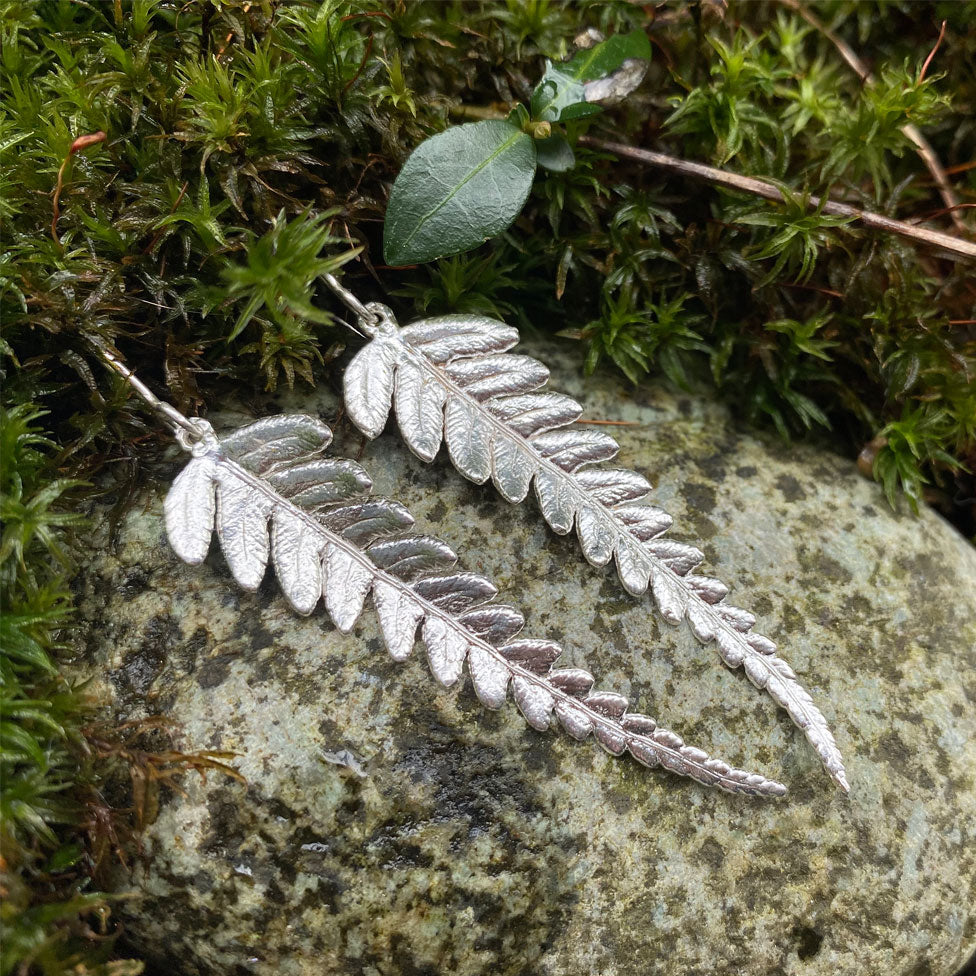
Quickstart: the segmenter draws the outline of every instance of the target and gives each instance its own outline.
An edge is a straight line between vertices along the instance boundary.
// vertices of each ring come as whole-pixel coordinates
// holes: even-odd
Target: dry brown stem
[[[773,183],[625,144],[582,135],[579,140],[581,144],[608,151],[633,160],[683,175],[706,180],[714,184],[737,190],[778,202],[783,202],[783,191]],[[947,234],[912,225],[842,203],[829,200],[823,203],[823,213],[853,218],[865,226],[899,235],[935,248],[956,259],[976,260],[976,243]],[[808,200],[811,211],[821,206],[821,198],[811,195]]]

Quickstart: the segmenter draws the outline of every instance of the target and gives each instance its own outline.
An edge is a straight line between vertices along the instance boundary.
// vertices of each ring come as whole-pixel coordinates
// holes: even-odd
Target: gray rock
[[[976,552],[935,514],[897,515],[845,459],[741,432],[723,408],[652,388],[635,393],[604,377],[584,383],[563,352],[544,347],[559,387],[582,398],[589,418],[620,420],[621,462],[649,474],[659,502],[677,518],[673,535],[704,547],[709,570],[732,585],[735,602],[754,611],[822,706],[848,762],[852,795],[836,792],[803,737],[773,703],[682,628],[669,627],[643,602],[626,596],[611,573],[586,567],[573,541],[550,534],[531,503],[515,508],[461,479],[443,460],[424,467],[390,431],[362,453],[380,492],[403,500],[424,527],[459,548],[464,566],[487,574],[527,613],[529,632],[563,641],[568,658],[713,755],[789,784],[783,801],[734,797],[604,754],[595,744],[529,730],[512,704],[493,714],[479,707],[467,682],[449,692],[432,682],[420,652],[400,666],[386,656],[371,611],[348,637],[335,632],[323,611],[305,620],[290,614],[271,577],[253,597],[236,590],[215,545],[204,567],[180,565],[164,543],[160,490],[128,513],[112,550],[104,526],[80,585],[92,669],[123,719],[161,712],[180,723],[182,749],[232,749],[247,786],[217,775],[184,778],[185,797],[169,792],[145,838],[150,859],[119,885],[135,884],[142,899],[121,905],[130,941],[172,974],[511,974],[633,976],[653,974],[950,974],[976,944]],[[279,404],[336,419],[339,404],[324,390]],[[339,447],[354,456],[363,443],[340,424]],[[224,413],[217,424],[249,419]]]

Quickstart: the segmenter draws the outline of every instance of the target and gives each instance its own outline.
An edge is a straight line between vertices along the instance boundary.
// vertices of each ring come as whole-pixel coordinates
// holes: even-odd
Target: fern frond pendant
[[[483,316],[453,315],[430,318],[399,328],[387,306],[373,303],[358,324],[372,338],[349,364],[344,377],[345,405],[351,419],[367,437],[376,437],[383,429],[393,405],[404,440],[422,460],[431,461],[445,441],[451,461],[464,476],[481,485],[490,479],[508,502],[522,502],[532,486],[544,519],[557,534],[567,534],[575,527],[585,558],[599,568],[613,560],[624,589],[638,597],[650,587],[662,616],[673,625],[686,618],[694,634],[703,643],[714,641],[722,660],[731,667],[743,667],[753,685],[765,689],[803,731],[831,777],[846,792],[849,788],[842,758],[826,720],[770,639],[753,631],[754,615],[724,602],[729,588],[717,580],[694,572],[704,557],[698,549],[663,537],[673,521],[666,512],[644,501],[652,486],[635,471],[597,466],[616,457],[618,444],[604,433],[571,426],[581,417],[582,407],[570,397],[545,389],[550,371],[537,360],[508,352],[519,340],[518,330]]]
[[[420,632],[434,676],[447,687],[458,681],[466,664],[476,693],[485,707],[500,708],[510,689],[527,723],[540,731],[548,729],[553,713],[571,736],[580,739],[592,734],[611,755],[629,753],[645,766],[658,766],[730,792],[776,796],[786,793],[783,785],[710,758],[646,716],[629,712],[626,697],[592,689],[594,677],[583,669],[553,667],[562,649],[552,641],[518,637],[525,620],[514,607],[494,602],[497,589],[483,576],[454,569],[457,555],[437,538],[407,534],[414,521],[402,504],[371,496],[371,479],[357,462],[323,455],[333,436],[327,426],[307,416],[287,415],[263,419],[218,440],[204,420],[189,421],[198,437],[180,436],[193,457],[174,481],[165,501],[166,532],[178,557],[193,565],[205,560],[215,528],[233,577],[245,589],[256,590],[271,562],[285,595],[297,613],[310,614],[322,599],[338,630],[349,633],[360,616],[370,593],[388,651],[397,662],[407,659]]]

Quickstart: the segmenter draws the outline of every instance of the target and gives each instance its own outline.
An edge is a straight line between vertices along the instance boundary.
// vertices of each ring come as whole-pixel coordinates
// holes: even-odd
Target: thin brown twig
[[[932,50],[926,59],[919,75],[919,83],[923,80],[932,60],[940,47],[945,35],[947,24],[945,18],[942,22],[938,38]]]
[[[373,35],[369,34],[366,46],[362,60],[355,73],[345,85],[342,90],[343,97],[360,76],[367,62],[373,47]]]
[[[958,232],[966,234],[972,233],[958,213],[959,200],[940,161],[931,145],[917,127],[913,124],[909,124],[903,127],[903,131],[915,145],[918,153],[925,162],[939,190],[953,224]]]
[[[910,122],[901,129],[915,146],[917,152],[925,163],[938,188],[954,226],[958,232],[968,235],[972,232],[955,209],[960,202],[944,168],[931,145],[919,129]],[[812,13],[798,0],[778,0],[781,4],[794,11],[831,42],[846,62],[865,84],[873,82],[873,75],[850,46]],[[946,25],[944,21],[939,40],[926,60],[919,81],[924,74],[936,52],[942,39]]]
[[[954,208],[945,208],[924,215],[917,218],[913,218],[912,223],[919,223],[924,221],[933,219],[946,214],[952,209],[962,210],[963,209],[976,209],[976,204],[966,203],[960,203]]]
[[[588,136],[580,136],[579,143],[599,149],[603,149],[639,162],[686,176],[702,179],[727,188],[744,192],[777,202],[783,202],[783,193],[780,187],[773,183],[621,143],[603,140]],[[956,258],[976,259],[976,243],[944,233],[923,228],[834,201],[822,201],[819,197],[811,195],[807,202],[812,211],[822,206],[822,213],[853,218],[868,227],[896,234],[936,248]]]
[[[843,293],[830,289],[798,282],[779,282],[782,287],[811,291],[837,299],[843,300],[845,297]]]
[[[967,171],[976,167],[976,160],[971,160],[965,163],[961,163],[947,168],[946,172],[949,174],[956,174]]]

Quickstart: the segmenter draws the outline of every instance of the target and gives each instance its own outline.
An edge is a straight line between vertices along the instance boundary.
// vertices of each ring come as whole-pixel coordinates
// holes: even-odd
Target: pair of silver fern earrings
[[[628,711],[629,701],[615,692],[593,690],[594,677],[584,669],[554,666],[563,649],[551,640],[519,637],[525,620],[516,608],[494,601],[498,591],[486,577],[456,569],[457,554],[438,538],[410,533],[415,521],[401,503],[371,496],[372,479],[356,461],[326,455],[333,433],[323,422],[305,415],[276,415],[218,437],[204,419],[187,417],[155,396],[107,347],[98,345],[100,355],[170,427],[179,445],[193,456],[172,484],[165,501],[166,532],[176,555],[193,566],[205,560],[214,528],[234,580],[247,591],[257,590],[271,561],[286,599],[298,614],[309,615],[322,599],[334,624],[344,634],[352,630],[370,593],[389,654],[398,662],[407,659],[420,633],[433,675],[446,687],[458,682],[466,662],[476,695],[487,708],[500,708],[510,689],[527,723],[542,732],[550,727],[552,714],[574,739],[592,735],[612,755],[628,752],[644,766],[658,766],[730,792],[781,797],[786,786],[712,758],[648,717]],[[576,530],[586,560],[598,568],[614,560],[623,589],[638,598],[650,589],[663,618],[675,625],[685,618],[700,642],[714,642],[725,664],[744,668],[752,683],[768,692],[802,730],[838,787],[849,790],[842,757],[825,719],[771,640],[753,631],[753,614],[724,602],[729,589],[718,580],[695,573],[704,556],[697,548],[665,538],[672,517],[644,500],[652,486],[636,472],[602,465],[618,454],[618,444],[607,434],[575,426],[583,407],[570,397],[545,389],[550,371],[539,361],[509,352],[520,340],[517,330],[485,316],[450,315],[427,318],[400,328],[387,305],[361,303],[330,274],[323,279],[356,316],[358,329],[368,340],[346,368],[343,381],[346,412],[369,439],[380,435],[393,408],[405,443],[425,462],[432,461],[444,441],[454,467],[478,485],[491,480],[506,501],[519,504],[533,488],[544,519],[558,535]]]

